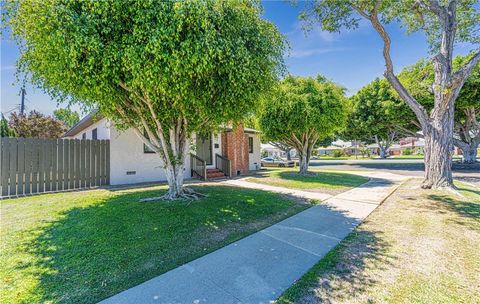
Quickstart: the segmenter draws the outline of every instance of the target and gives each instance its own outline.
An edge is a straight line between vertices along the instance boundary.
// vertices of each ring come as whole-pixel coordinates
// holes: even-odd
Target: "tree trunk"
[[[442,117],[434,120],[425,127],[423,129],[425,144],[425,153],[424,157],[425,169],[425,178],[422,187],[427,189],[432,188],[453,188],[452,165],[453,137],[453,107],[450,107]]]
[[[380,152],[379,156],[381,157],[379,158],[386,159],[387,157],[387,152],[385,148],[380,146],[379,148]]]
[[[291,149],[287,149],[289,150],[286,150],[286,154],[288,162],[289,161],[291,161]]]
[[[463,162],[464,163],[468,164],[472,164],[476,162],[477,156],[477,154],[478,144],[472,143],[470,143],[466,148],[462,148]]]
[[[308,173],[309,164],[310,158],[310,154],[311,150],[307,143],[305,144],[301,150],[297,149],[298,154],[300,163],[299,164],[299,173],[302,175],[304,175]]]
[[[184,162],[169,166],[165,169],[166,173],[167,180],[169,187],[167,192],[164,196],[164,199],[172,200],[184,197],[187,193],[185,192],[185,188],[183,187],[184,177]],[[186,158],[184,156],[184,161]]]

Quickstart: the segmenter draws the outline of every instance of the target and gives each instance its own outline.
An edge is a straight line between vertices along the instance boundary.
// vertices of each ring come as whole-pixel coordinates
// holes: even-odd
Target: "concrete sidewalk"
[[[373,179],[359,187],[330,198],[323,203],[310,208],[276,224],[202,257],[116,295],[101,302],[105,304],[116,303],[269,303],[278,297],[345,237],[408,177],[387,173],[368,172],[366,175]]]

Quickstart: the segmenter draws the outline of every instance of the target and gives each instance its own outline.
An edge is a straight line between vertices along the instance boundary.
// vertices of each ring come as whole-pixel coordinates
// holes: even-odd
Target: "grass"
[[[305,202],[295,201],[274,193],[223,186],[200,186],[196,189],[208,196],[197,201],[159,202],[139,203],[140,198],[156,196],[166,187],[154,187],[125,190],[100,190],[52,194],[5,200],[0,203],[2,250],[0,254],[1,293],[0,303],[94,303],[165,272],[279,221],[309,207]]]
[[[304,176],[297,173],[297,169],[270,169],[259,174],[258,177],[252,177],[247,179],[247,181],[281,187],[333,194],[336,194],[350,189],[368,181],[368,178],[362,176],[351,174],[327,171],[311,171],[311,174]]]
[[[464,184],[458,184],[463,198],[439,191],[428,191],[419,189],[416,178],[400,188],[382,205],[378,208],[352,233],[282,295],[278,303],[422,303],[480,303],[480,237],[480,191]]]

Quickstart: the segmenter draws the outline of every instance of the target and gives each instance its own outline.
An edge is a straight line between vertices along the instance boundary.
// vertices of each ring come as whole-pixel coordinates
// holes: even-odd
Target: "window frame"
[[[254,137],[250,136],[248,138],[248,149],[250,154],[253,154],[254,152],[254,147],[253,138]]]
[[[95,129],[92,129],[91,133],[92,137],[92,140],[98,140],[98,128],[93,128]]]

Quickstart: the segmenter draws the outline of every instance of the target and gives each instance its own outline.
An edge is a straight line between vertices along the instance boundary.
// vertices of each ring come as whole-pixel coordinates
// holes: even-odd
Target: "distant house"
[[[388,150],[387,154],[391,156],[400,155],[401,155],[401,151],[402,152],[400,144],[392,144],[388,149]],[[378,144],[374,143],[375,144],[370,144],[365,147],[369,150],[372,155],[380,155],[380,149]]]
[[[263,144],[262,142],[261,147],[261,153],[263,157],[283,158],[287,158],[286,152],[270,144]],[[297,157],[296,156],[296,151],[297,150],[294,149],[290,150],[290,156],[293,158]]]
[[[330,145],[332,146],[322,147],[318,148],[317,150],[318,156],[330,156],[334,154],[334,151],[341,151],[342,149],[341,147]]]
[[[114,185],[161,181],[165,181],[166,177],[162,167],[162,163],[159,157],[142,142],[132,129],[121,131],[117,130],[110,121],[96,114],[90,114],[65,133],[64,137],[74,139],[108,139],[110,143],[110,184]],[[258,170],[260,166],[260,141],[259,132],[253,129],[240,127],[235,128],[227,127],[216,134],[212,133],[204,137],[194,135],[192,141],[195,147],[190,153],[206,162],[207,175],[217,176],[224,172],[218,169],[224,158],[230,165],[230,176],[245,174],[252,170]],[[191,159],[187,159],[185,166],[184,178],[189,178],[196,176],[192,170]]]
[[[424,152],[425,143],[424,139],[411,138],[413,139],[401,141],[401,150],[403,155],[404,151],[409,150],[414,154],[423,154]]]

